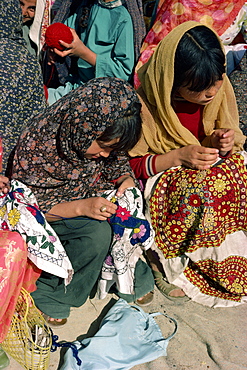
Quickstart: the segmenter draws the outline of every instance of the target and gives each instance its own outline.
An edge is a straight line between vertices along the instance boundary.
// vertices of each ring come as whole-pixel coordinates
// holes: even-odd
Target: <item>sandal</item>
[[[150,291],[150,292],[146,294],[142,297],[136,300],[137,301],[133,302],[139,306],[147,306],[151,304],[153,300],[154,296],[154,291]]]
[[[55,319],[51,321],[51,317],[43,313],[42,314],[42,315],[47,323],[48,323],[49,326],[55,327],[59,327],[65,325],[67,322],[67,318],[65,318],[60,321],[58,321]]]
[[[163,274],[160,272],[152,270],[152,272],[154,276],[155,283],[160,292],[167,298],[175,302],[181,302],[181,303],[189,301],[191,299],[187,296],[171,296],[170,294],[173,290],[178,289],[182,289],[173,284],[168,283],[164,278]]]

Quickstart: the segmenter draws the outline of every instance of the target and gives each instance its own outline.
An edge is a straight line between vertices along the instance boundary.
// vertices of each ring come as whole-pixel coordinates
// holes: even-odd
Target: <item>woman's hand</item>
[[[230,129],[216,129],[211,136],[211,143],[212,147],[219,149],[220,153],[220,155],[224,156],[225,155],[230,151],[232,150],[234,143],[234,138],[235,134],[234,130]]]
[[[108,200],[102,197],[93,197],[89,198],[83,199],[83,210],[82,208],[83,216],[87,217],[92,218],[99,220],[105,220],[110,217],[114,214],[116,213],[117,205],[114,204]]]
[[[183,166],[194,169],[202,170],[209,169],[213,163],[214,164],[218,160],[219,150],[215,148],[211,148],[205,147],[198,145],[189,145],[182,148],[178,149],[179,153],[179,160]]]
[[[7,194],[10,188],[10,186],[9,179],[6,177],[2,175],[0,175],[0,192],[5,193],[3,194]]]
[[[54,51],[54,49],[46,47],[48,48],[45,49],[47,53],[47,61],[48,65],[51,65],[55,63],[57,59],[56,54]]]
[[[94,66],[96,63],[96,54],[93,52],[87,47],[85,45],[80,39],[74,29],[70,28],[71,31],[73,35],[73,39],[72,43],[69,44],[61,40],[59,40],[60,44],[65,47],[65,50],[61,51],[55,48],[54,47],[54,52],[59,56],[61,57],[72,56],[78,57],[85,60],[86,61],[90,64]]]
[[[136,186],[134,181],[132,177],[130,176],[124,176],[119,179],[119,183],[117,180],[117,185],[119,185],[118,190],[116,194],[116,196],[121,197],[124,192],[127,188],[134,187]]]
[[[103,221],[110,217],[116,213],[117,206],[108,200],[102,197],[92,197],[88,198],[66,202],[59,203],[52,207],[45,215],[48,222],[59,220],[62,218],[72,218],[81,216],[95,219]]]

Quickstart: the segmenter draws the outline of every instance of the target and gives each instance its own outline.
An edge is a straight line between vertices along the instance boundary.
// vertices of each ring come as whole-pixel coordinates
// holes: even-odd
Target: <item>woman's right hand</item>
[[[99,220],[105,220],[109,217],[116,213],[117,205],[102,197],[90,197],[92,198],[88,198],[81,200],[83,201],[82,206],[82,210],[83,216],[96,219]]]
[[[59,56],[63,58],[67,56],[79,57],[80,58],[84,60],[93,66],[97,65],[96,64],[96,57],[97,55],[86,46],[81,40],[74,29],[70,28],[71,31],[73,36],[73,41],[69,44],[61,40],[59,40],[60,44],[65,48],[61,51],[55,48],[54,47],[54,52]]]
[[[102,197],[93,197],[89,198],[81,199],[69,202],[65,202],[59,203],[53,206],[45,215],[48,222],[59,220],[62,218],[73,218],[81,216],[96,219],[102,221],[106,220],[109,217],[116,213],[117,206],[108,200]]]
[[[215,148],[204,147],[199,145],[188,145],[177,150],[178,152],[178,157],[181,165],[186,166],[184,167],[201,170],[209,169],[213,163],[214,164],[217,160],[219,155],[219,150]]]

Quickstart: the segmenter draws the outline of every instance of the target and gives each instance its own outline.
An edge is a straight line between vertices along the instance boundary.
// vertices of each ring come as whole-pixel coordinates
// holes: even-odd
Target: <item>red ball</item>
[[[52,48],[56,48],[61,51],[65,49],[65,47],[60,44],[58,40],[61,40],[69,44],[73,41],[73,36],[71,31],[69,27],[62,23],[58,22],[57,23],[51,24],[47,29],[45,35],[45,41],[48,47]]]

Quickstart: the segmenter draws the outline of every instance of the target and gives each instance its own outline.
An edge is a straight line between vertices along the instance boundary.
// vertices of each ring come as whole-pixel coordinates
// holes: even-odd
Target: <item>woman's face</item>
[[[119,138],[115,138],[117,139],[114,139],[109,142],[99,142],[96,140],[93,141],[90,147],[89,147],[84,155],[85,158],[90,159],[96,159],[102,157],[103,157],[107,158],[110,154],[113,149],[111,146],[116,143],[119,142]]]
[[[195,103],[201,105],[206,105],[210,103],[214,98],[221,87],[223,82],[223,80],[217,80],[216,83],[209,88],[200,92],[192,91],[187,87],[180,87],[178,90],[179,95],[187,101],[193,103]]]

